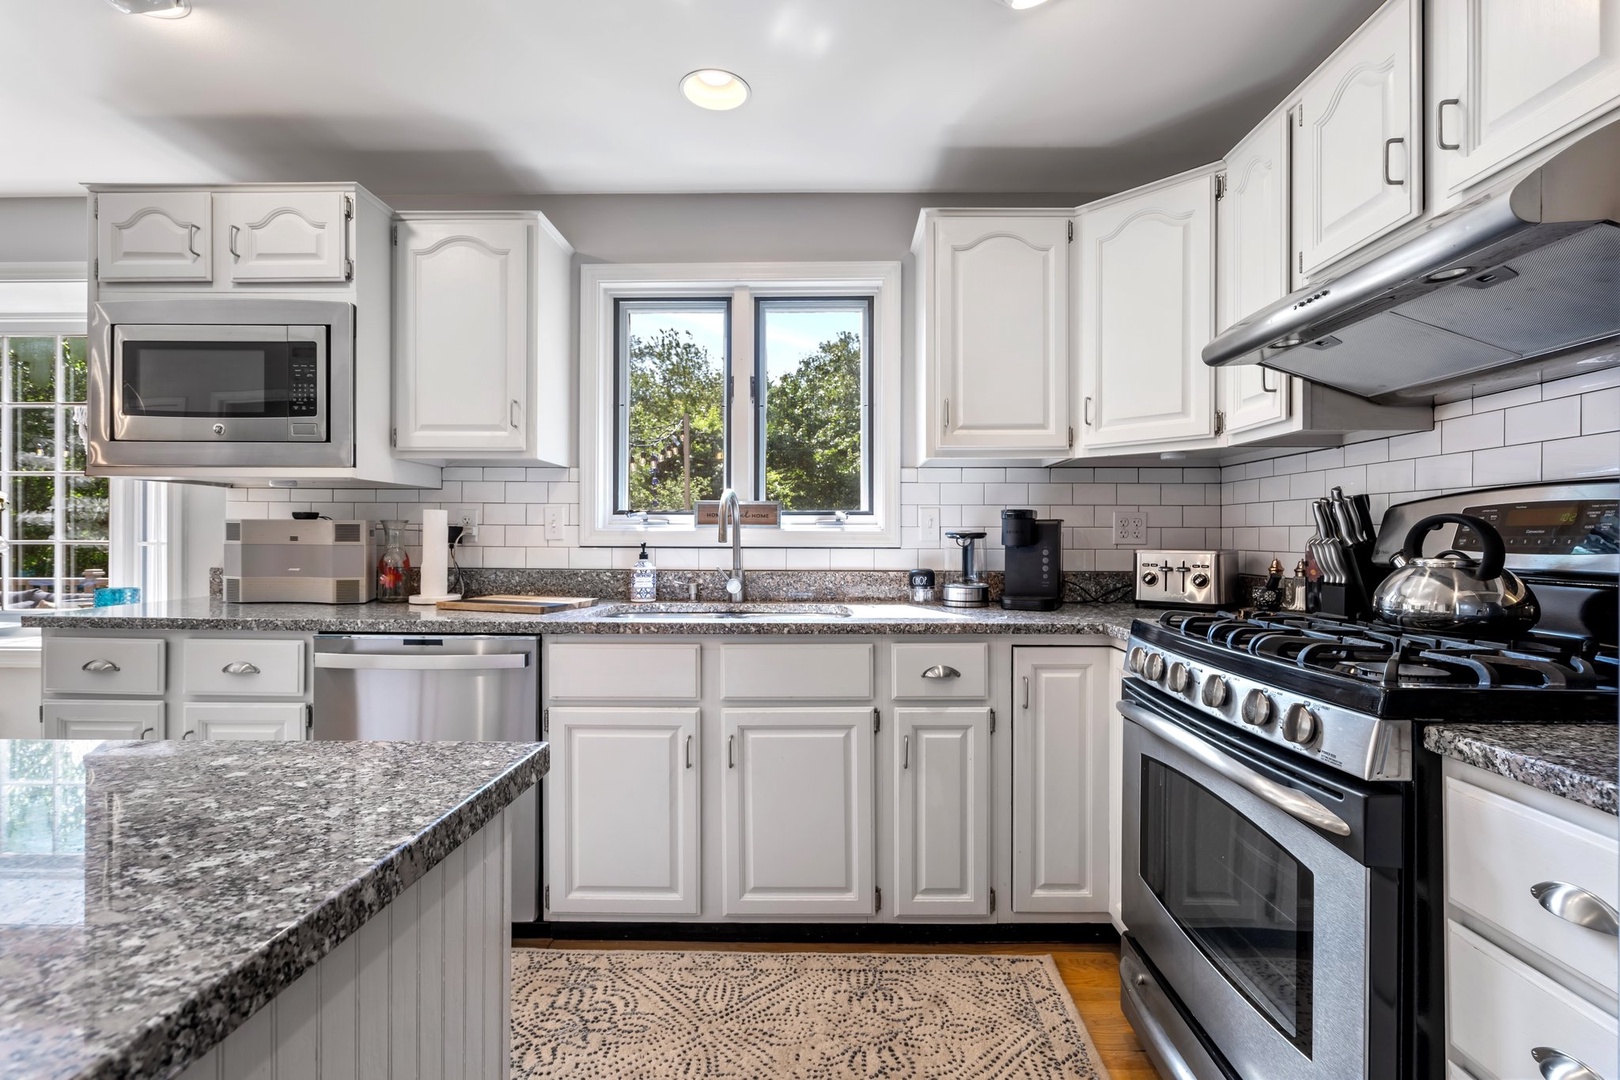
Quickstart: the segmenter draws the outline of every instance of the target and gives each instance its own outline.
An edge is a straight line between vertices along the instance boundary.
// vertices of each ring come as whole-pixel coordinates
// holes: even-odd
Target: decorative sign
[[[740,502],[741,523],[745,525],[764,525],[775,526],[780,524],[780,504],[772,502]],[[719,500],[706,500],[695,503],[695,524],[700,525],[719,525]]]

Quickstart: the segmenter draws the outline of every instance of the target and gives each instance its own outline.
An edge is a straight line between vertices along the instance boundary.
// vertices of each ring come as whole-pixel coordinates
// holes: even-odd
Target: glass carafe
[[[383,602],[404,602],[408,599],[409,589],[408,581],[410,562],[404,546],[403,534],[407,523],[403,520],[392,519],[379,521],[383,534],[383,549],[378,558],[376,569],[377,575],[376,600]]]

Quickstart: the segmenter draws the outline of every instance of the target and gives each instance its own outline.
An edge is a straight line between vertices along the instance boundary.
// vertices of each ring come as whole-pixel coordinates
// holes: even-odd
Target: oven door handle
[[[1193,757],[1222,776],[1299,820],[1327,832],[1348,837],[1352,831],[1348,823],[1313,798],[1266,778],[1205,742],[1183,728],[1131,702],[1121,701],[1116,705],[1123,716]]]

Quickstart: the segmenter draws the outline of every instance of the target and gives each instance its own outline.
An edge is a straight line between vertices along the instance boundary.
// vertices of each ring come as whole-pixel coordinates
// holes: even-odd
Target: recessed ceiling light
[[[191,12],[191,0],[106,0],[110,5],[124,14],[142,14],[157,18],[172,19],[183,18]]]
[[[749,98],[749,88],[745,81],[733,73],[720,69],[696,69],[681,80],[680,87],[686,98],[694,104],[710,110],[730,110],[741,106]]]
[[[997,2],[1014,10],[1024,10],[1036,7],[1049,1],[1047,0],[997,0]]]

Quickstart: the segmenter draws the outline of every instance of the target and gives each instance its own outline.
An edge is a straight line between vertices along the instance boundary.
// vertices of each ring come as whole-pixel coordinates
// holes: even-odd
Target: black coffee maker
[[[1037,520],[1035,511],[1028,509],[1009,509],[1002,512],[1002,543],[1005,548],[1004,586],[1000,604],[1007,610],[1055,611],[1063,603],[1064,583],[1062,564],[1062,520]]]

